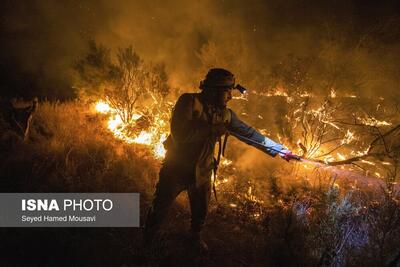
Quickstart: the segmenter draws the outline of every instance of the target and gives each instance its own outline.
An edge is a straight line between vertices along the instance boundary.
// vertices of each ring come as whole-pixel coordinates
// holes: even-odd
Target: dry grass
[[[151,255],[144,262],[140,244],[141,234],[139,229],[129,228],[75,229],[71,228],[45,229],[1,229],[3,240],[1,248],[5,255],[4,262],[13,264],[34,263],[49,265],[74,265],[78,264],[111,266],[118,265],[165,265],[218,266],[224,265],[236,266],[378,266],[399,264],[400,230],[400,203],[398,193],[377,190],[367,191],[335,186],[331,177],[327,176],[317,186],[292,179],[282,172],[260,178],[239,179],[250,175],[243,170],[229,169],[221,170],[223,175],[236,175],[237,179],[219,187],[219,203],[212,201],[204,235],[212,251],[205,255],[195,254],[188,251],[185,241],[190,218],[190,214],[184,196],[179,198],[178,205],[174,205],[172,213],[160,240]],[[160,164],[152,155],[149,148],[139,145],[128,145],[115,139],[105,128],[106,118],[92,112],[80,102],[62,103],[46,103],[41,104],[34,117],[29,142],[16,144],[11,150],[2,151],[3,158],[0,168],[0,184],[3,192],[141,192],[141,218],[149,205]],[[263,183],[256,185],[263,178]]]

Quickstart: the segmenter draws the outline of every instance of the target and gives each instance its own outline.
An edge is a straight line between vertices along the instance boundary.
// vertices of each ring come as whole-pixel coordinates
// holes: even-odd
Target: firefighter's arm
[[[283,155],[289,151],[283,145],[276,142],[269,138],[264,136],[253,128],[254,127],[249,126],[238,118],[236,114],[231,110],[231,120],[228,126],[228,130],[235,136],[235,134],[244,137],[243,139],[238,138],[242,141],[257,148],[262,150],[268,154],[274,157],[279,153],[279,154]]]
[[[194,97],[189,94],[183,94],[178,100],[175,106],[172,114],[171,125],[171,134],[174,140],[174,141],[184,143],[196,142],[204,140],[211,135],[211,129],[209,125],[205,122],[198,120],[194,115],[193,105],[194,101]]]

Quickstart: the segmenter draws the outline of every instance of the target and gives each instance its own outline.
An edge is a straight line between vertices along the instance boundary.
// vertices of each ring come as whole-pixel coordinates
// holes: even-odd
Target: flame
[[[249,186],[247,191],[244,195],[244,198],[251,202],[256,203],[263,204],[264,202],[264,201],[257,198],[253,193],[252,186]]]
[[[312,94],[306,91],[305,91],[301,93],[300,96],[300,97],[304,98],[308,97],[312,97]]]
[[[350,144],[352,141],[356,139],[355,135],[349,130],[348,129],[344,138],[343,140],[342,138],[341,144]]]
[[[125,126],[126,126],[119,114],[105,102],[103,100],[99,100],[95,105],[95,110],[100,113],[106,114],[110,115],[107,124],[108,128],[113,134],[117,138],[125,142],[130,144],[134,143],[139,144],[150,146],[155,157],[158,158],[164,158],[166,151],[163,144],[167,137],[167,133],[163,132],[164,127],[166,124],[163,120],[156,116],[154,120],[152,121],[151,126],[148,130],[142,130],[138,135],[134,136],[125,132],[124,130]],[[143,116],[140,114],[133,114],[132,119],[133,117],[134,122]]]
[[[330,93],[330,97],[332,98],[336,98],[337,97],[337,93],[336,93],[335,89],[332,88]]]
[[[95,106],[95,110],[100,113],[104,113],[105,114],[110,112],[111,110],[111,108],[106,102],[102,101],[98,101],[96,105]]]
[[[157,158],[164,158],[166,153],[166,151],[164,147],[163,143],[167,138],[167,134],[162,134],[158,142],[159,143],[156,143],[154,148],[153,151],[155,154]]]
[[[134,144],[135,143],[147,145],[151,145],[152,144],[152,140],[153,136],[150,132],[142,131],[137,137],[133,139]]]
[[[325,163],[327,163],[335,161],[335,159],[332,155],[328,155],[326,156],[325,156],[323,160],[324,160]]]
[[[340,129],[340,127],[339,127],[335,124],[331,122],[325,122],[328,124],[337,129]]]
[[[226,158],[223,158],[221,162],[221,165],[224,166],[228,166],[232,164],[232,161]]]
[[[108,122],[108,127],[115,135],[119,135],[119,133],[118,128],[122,126],[123,123],[121,117],[119,115],[115,115],[115,116],[110,118]]]
[[[376,164],[373,162],[365,160],[362,160],[360,161],[369,165],[375,166]]]
[[[282,90],[275,90],[277,91],[270,92],[265,95],[268,96],[279,96],[288,97],[288,96],[287,92],[286,92]]]
[[[344,97],[353,98],[357,98],[357,96],[356,95],[348,94]]]
[[[337,157],[338,156],[340,160],[345,160],[346,158],[343,154],[339,153],[337,153]]]
[[[365,125],[370,126],[388,126],[392,125],[392,123],[382,120],[382,121],[377,119],[373,117],[364,118],[360,117],[357,118]]]

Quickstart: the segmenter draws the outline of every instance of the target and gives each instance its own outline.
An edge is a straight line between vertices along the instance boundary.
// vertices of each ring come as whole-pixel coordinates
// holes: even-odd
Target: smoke
[[[156,0],[152,1],[55,1],[3,1],[1,20],[2,35],[1,40],[1,70],[8,75],[1,85],[3,95],[21,94],[60,97],[71,96],[73,85],[71,81],[71,65],[76,58],[82,55],[89,39],[94,39],[113,49],[130,45],[146,60],[166,63],[171,85],[185,91],[196,89],[199,81],[210,66],[226,67],[236,74],[239,81],[257,90],[270,85],[268,79],[272,67],[286,60],[289,55],[304,58],[318,58],[336,66],[341,66],[352,71],[351,83],[344,84],[339,90],[359,90],[373,97],[378,89],[380,95],[384,92],[392,96],[396,90],[400,69],[397,65],[399,54],[399,24],[398,11],[399,5],[396,1],[383,3],[366,3],[362,1],[264,1],[259,0],[243,1],[211,1]],[[355,83],[359,88],[345,88]],[[318,85],[312,90],[323,90]]]

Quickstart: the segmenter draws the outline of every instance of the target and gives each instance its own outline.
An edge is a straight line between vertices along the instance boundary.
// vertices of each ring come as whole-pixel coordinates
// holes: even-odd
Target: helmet
[[[225,69],[219,68],[213,68],[208,71],[208,72],[204,80],[200,82],[200,89],[205,90],[203,89],[218,88],[222,88],[220,89],[229,88],[234,88],[235,84],[235,78],[233,74],[229,71]]]

